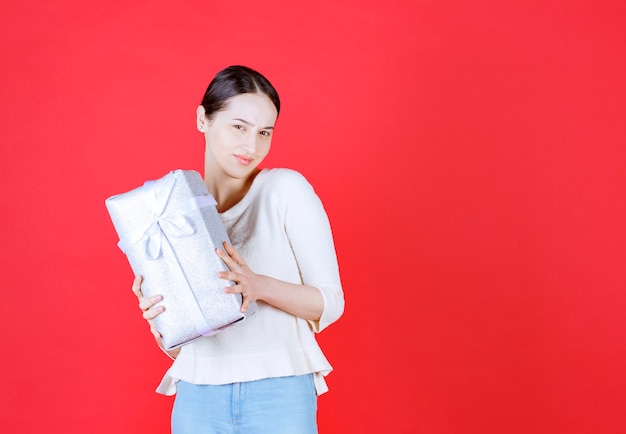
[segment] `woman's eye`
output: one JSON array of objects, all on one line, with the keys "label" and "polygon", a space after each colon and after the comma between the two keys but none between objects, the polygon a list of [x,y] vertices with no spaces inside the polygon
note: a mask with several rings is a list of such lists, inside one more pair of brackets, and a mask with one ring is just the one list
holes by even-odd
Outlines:
[{"label": "woman's eye", "polygon": [[243,130],[244,128],[243,126],[239,124],[235,124],[234,127],[234,128],[239,130]]},{"label": "woman's eye", "polygon": [[261,131],[261,133],[260,134],[266,137],[269,137],[270,136],[270,132],[268,131]]}]

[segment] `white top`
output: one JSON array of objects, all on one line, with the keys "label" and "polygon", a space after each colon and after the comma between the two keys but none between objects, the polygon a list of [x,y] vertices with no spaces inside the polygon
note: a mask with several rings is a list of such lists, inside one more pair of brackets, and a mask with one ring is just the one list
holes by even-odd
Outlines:
[{"label": "white top", "polygon": [[319,321],[309,321],[294,316],[259,300],[257,313],[211,337],[203,337],[184,346],[157,389],[158,394],[175,395],[177,379],[196,384],[210,384],[215,385],[313,373],[318,396],[328,390],[324,378],[332,369],[317,343],[314,335],[338,319],[343,314],[344,300],[330,225],[322,203],[307,180],[298,172],[287,169],[264,169],[256,177],[244,198],[232,208],[220,214],[233,245],[239,252],[253,272],[291,283],[310,285],[319,289],[323,297],[324,309]]}]

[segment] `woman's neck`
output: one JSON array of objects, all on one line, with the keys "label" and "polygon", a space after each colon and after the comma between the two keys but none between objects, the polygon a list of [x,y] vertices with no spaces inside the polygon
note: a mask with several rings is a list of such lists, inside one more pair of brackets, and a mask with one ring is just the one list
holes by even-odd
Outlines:
[{"label": "woman's neck", "polygon": [[251,175],[246,178],[240,179],[230,177],[225,174],[216,175],[209,172],[205,169],[204,181],[210,194],[214,197],[217,203],[217,210],[221,213],[226,211],[241,201],[250,188],[254,179],[260,170],[256,169]]}]

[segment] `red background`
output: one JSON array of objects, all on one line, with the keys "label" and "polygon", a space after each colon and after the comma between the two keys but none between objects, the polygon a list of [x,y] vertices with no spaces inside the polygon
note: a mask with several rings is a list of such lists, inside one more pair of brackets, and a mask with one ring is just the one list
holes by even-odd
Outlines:
[{"label": "red background", "polygon": [[625,271],[626,251],[625,7],[621,1],[337,1],[304,3],[283,0],[222,2],[198,1],[2,1],[1,5],[0,250],[2,391],[0,398],[1,432],[168,433],[171,399],[153,393],[169,362],[155,346],[130,290],[132,275],[104,206],[104,199],[178,168],[202,170],[203,140],[194,127],[194,111],[210,78],[221,68],[238,62],[259,69],[278,87],[284,104],[267,166],[291,166],[306,175],[324,201],[334,229],[347,302],[346,315],[318,337],[335,370],[328,378],[331,391],[319,399],[321,433],[626,433]]}]

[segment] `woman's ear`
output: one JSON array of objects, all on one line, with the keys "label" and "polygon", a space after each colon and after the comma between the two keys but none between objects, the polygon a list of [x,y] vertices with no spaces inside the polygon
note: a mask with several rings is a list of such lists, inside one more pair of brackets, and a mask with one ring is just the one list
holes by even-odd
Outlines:
[{"label": "woman's ear", "polygon": [[208,127],[209,122],[206,116],[205,108],[201,105],[199,105],[196,111],[197,117],[197,127],[200,132],[206,132],[206,128]]}]

